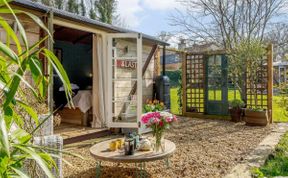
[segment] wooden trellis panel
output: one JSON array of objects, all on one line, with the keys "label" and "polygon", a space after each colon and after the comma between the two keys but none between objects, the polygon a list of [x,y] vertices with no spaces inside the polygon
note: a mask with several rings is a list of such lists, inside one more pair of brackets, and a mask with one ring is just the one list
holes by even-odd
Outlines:
[{"label": "wooden trellis panel", "polygon": [[[205,58],[208,55],[225,54],[225,51],[217,51],[217,52],[197,54],[186,53],[183,57],[182,64],[183,100],[183,115],[188,116],[207,117],[204,116],[205,94]],[[273,48],[270,44],[267,49],[267,54],[264,58],[263,63],[257,70],[256,68],[256,74],[258,78],[258,82],[256,86],[257,99],[258,100],[256,105],[253,96],[253,92],[251,84],[248,80],[248,73],[247,76],[246,88],[247,100],[247,108],[260,108],[268,110],[268,116],[271,123],[272,121],[272,107],[273,85]]]},{"label": "wooden trellis panel", "polygon": [[[247,99],[247,108],[258,108],[267,110],[270,123],[272,122],[272,107],[273,85],[273,48],[270,44],[267,48],[267,55],[263,56],[263,60],[261,66],[255,70],[258,80],[258,81],[253,87],[251,82],[249,80],[249,75],[250,75],[247,70],[247,73],[246,91]],[[256,93],[255,97],[254,93]],[[256,97],[257,101],[255,99]]]},{"label": "wooden trellis panel", "polygon": [[[260,67],[256,69],[255,70],[258,80],[259,81],[255,84],[254,85],[255,87],[251,86],[254,84],[249,81],[249,76],[250,74],[248,73],[246,89],[247,93],[247,107],[250,108],[255,108],[268,109],[268,74],[267,65],[265,65],[262,63]],[[266,58],[263,60],[267,61]]]},{"label": "wooden trellis panel", "polygon": [[183,87],[184,93],[183,91],[184,97],[184,103],[183,107],[184,113],[188,112],[197,113],[204,113],[204,84],[205,80],[204,75],[205,74],[204,67],[204,55],[196,54],[186,54],[186,57],[184,61],[183,74],[184,83]]}]

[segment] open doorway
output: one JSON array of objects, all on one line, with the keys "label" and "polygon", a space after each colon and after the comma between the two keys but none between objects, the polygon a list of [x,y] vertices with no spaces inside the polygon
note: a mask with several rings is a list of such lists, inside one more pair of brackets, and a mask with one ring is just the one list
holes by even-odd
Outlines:
[{"label": "open doorway", "polygon": [[58,75],[54,73],[53,100],[54,98],[54,109],[60,108],[59,109],[56,114],[61,117],[61,125],[59,126],[62,130],[65,129],[70,129],[74,126],[80,127],[78,126],[87,127],[91,127],[92,115],[92,75],[93,71],[92,56],[92,33],[82,31],[56,25],[54,27],[54,50],[55,54],[59,59],[67,73],[70,80],[73,92],[73,102],[76,109],[68,108],[67,101],[65,95],[64,89]]}]

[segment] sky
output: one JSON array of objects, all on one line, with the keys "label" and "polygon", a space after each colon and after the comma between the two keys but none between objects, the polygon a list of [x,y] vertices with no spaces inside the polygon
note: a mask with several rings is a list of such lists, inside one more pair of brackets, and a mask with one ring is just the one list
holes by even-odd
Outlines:
[{"label": "sky", "polygon": [[177,30],[177,28],[169,25],[169,17],[173,12],[176,8],[180,8],[180,4],[174,0],[118,0],[118,12],[130,29],[145,33],[149,35],[156,36],[159,32],[163,31],[167,31],[169,32]]}]

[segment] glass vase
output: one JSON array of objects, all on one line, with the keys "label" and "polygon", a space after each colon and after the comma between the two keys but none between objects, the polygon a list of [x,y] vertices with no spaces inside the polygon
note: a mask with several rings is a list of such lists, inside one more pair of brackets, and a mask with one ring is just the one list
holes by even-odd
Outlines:
[{"label": "glass vase", "polygon": [[158,153],[162,153],[165,152],[165,144],[164,135],[161,131],[160,133],[155,133],[154,136],[154,145],[153,143],[154,147],[154,152]]}]

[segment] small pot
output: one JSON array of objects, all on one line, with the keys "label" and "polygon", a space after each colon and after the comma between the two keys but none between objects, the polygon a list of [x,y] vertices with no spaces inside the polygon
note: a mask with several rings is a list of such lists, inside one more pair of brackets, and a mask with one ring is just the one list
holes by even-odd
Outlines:
[{"label": "small pot", "polygon": [[238,107],[236,108],[229,108],[230,115],[231,117],[231,121],[234,122],[240,122],[241,121],[242,109]]},{"label": "small pot", "polygon": [[198,112],[198,109],[195,107],[189,107],[188,110],[190,112]]},{"label": "small pot", "polygon": [[269,122],[268,115],[268,114],[266,110],[264,111],[253,111],[249,109],[245,109],[245,114],[244,119],[246,123],[246,125],[255,126],[267,126]]}]

